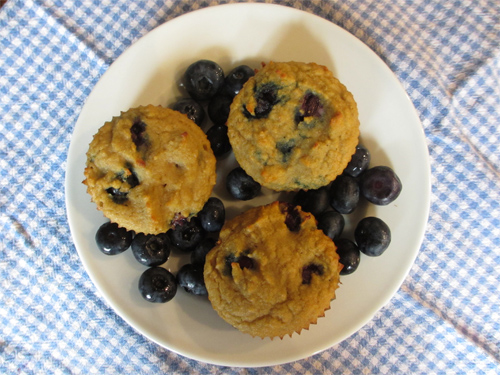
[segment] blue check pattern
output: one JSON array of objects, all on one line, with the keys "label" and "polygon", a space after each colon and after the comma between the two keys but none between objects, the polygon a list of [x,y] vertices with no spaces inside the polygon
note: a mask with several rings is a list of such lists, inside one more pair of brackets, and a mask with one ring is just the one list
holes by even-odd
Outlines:
[{"label": "blue check pattern", "polygon": [[417,261],[397,294],[366,326],[338,345],[312,357],[284,365],[254,369],[223,368],[202,363],[174,354],[138,334],[109,308],[88,277],[72,243],[65,212],[64,183],[67,153],[73,128],[86,97],[112,62],[131,44],[157,26],[181,14],[226,1],[106,0],[102,1],[60,0],[8,0],[0,12],[0,374],[149,374],[154,373],[231,374],[500,374],[500,3],[495,0],[406,0],[270,1],[282,5],[299,8],[332,21],[362,40],[386,62],[399,78],[415,106],[423,125],[430,154],[432,174],[432,198],[428,228]]}]

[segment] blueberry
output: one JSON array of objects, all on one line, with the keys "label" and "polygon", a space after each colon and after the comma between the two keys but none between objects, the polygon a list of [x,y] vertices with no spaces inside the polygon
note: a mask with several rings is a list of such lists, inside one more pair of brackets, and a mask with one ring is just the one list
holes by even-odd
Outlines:
[{"label": "blueberry", "polygon": [[205,284],[203,274],[203,267],[199,265],[195,264],[186,264],[180,268],[177,274],[177,280],[179,287],[183,287],[185,291],[191,294],[203,296],[207,296],[208,294]]},{"label": "blueberry", "polygon": [[131,245],[132,251],[138,262],[149,267],[158,266],[164,263],[168,260],[170,253],[170,245],[168,240],[168,236],[164,233],[156,235],[150,234],[138,233],[134,238]]},{"label": "blueberry", "polygon": [[219,199],[215,197],[210,197],[206,203],[201,211],[197,215],[200,221],[200,223],[203,229],[208,232],[217,232],[221,230],[223,225],[225,221],[225,208],[223,202]]},{"label": "blueberry", "polygon": [[144,145],[148,144],[148,140],[146,130],[147,124],[142,121],[139,119],[137,119],[130,128],[131,138],[136,147],[139,148]]},{"label": "blueberry", "polygon": [[360,252],[358,248],[354,242],[348,239],[343,238],[335,241],[335,244],[337,248],[337,253],[339,256],[339,261],[343,266],[343,267],[340,273],[342,275],[347,275],[352,273],[358,268],[360,261]]},{"label": "blueberry", "polygon": [[167,233],[169,236],[171,243],[176,247],[181,250],[188,252],[192,251],[203,239],[205,234],[203,229],[198,219],[193,217],[191,220],[184,219],[182,220],[178,220],[174,226]]},{"label": "blueberry", "polygon": [[317,217],[318,225],[318,229],[320,229],[329,237],[333,240],[338,239],[342,233],[345,225],[345,220],[342,214],[338,212],[334,211],[327,211]]},{"label": "blueberry", "polygon": [[120,188],[108,187],[105,191],[115,204],[123,204],[127,202],[128,200],[128,192],[126,191],[121,191]]},{"label": "blueberry", "polygon": [[207,108],[208,114],[213,123],[218,125],[225,124],[228,118],[230,110],[230,106],[232,102],[232,97],[227,96],[218,94],[211,99],[209,103]]},{"label": "blueberry", "polygon": [[133,239],[133,232],[120,227],[115,223],[108,222],[101,225],[97,231],[95,237],[96,243],[100,251],[107,255],[115,255],[123,252],[129,248]]},{"label": "blueberry", "polygon": [[360,251],[369,256],[380,256],[388,247],[391,241],[391,233],[387,223],[376,217],[366,217],[360,221],[356,227],[354,234],[355,241]]},{"label": "blueberry", "polygon": [[362,176],[360,184],[361,194],[370,202],[377,205],[387,205],[394,201],[400,194],[402,189],[402,184],[399,178],[391,168],[386,166],[379,166],[368,169]]},{"label": "blueberry", "polygon": [[225,263],[223,271],[223,275],[226,276],[232,276],[232,265],[233,263],[237,263],[238,259],[234,254],[230,254],[225,257]]},{"label": "blueberry", "polygon": [[276,86],[272,84],[266,84],[262,87],[257,90],[256,98],[257,104],[255,111],[255,118],[266,118],[272,110],[275,104],[279,103],[278,94],[278,90]]},{"label": "blueberry", "polygon": [[340,175],[331,183],[330,190],[330,205],[341,214],[347,214],[352,213],[357,206],[359,201],[360,189],[357,181],[352,176],[346,175]]},{"label": "blueberry", "polygon": [[192,264],[197,264],[204,265],[206,256],[209,252],[216,244],[216,240],[212,238],[206,238],[200,242],[191,253],[190,260]]},{"label": "blueberry", "polygon": [[203,121],[205,117],[205,113],[202,105],[195,100],[191,98],[182,98],[175,102],[171,107],[171,109],[175,110],[187,115],[187,117],[197,124],[197,125],[201,126]]},{"label": "blueberry", "polygon": [[203,101],[211,99],[220,89],[224,81],[224,73],[221,67],[215,62],[208,60],[199,60],[190,65],[185,72],[183,79],[184,85],[189,95],[196,100]]},{"label": "blueberry", "polygon": [[222,87],[222,93],[231,97],[236,96],[249,78],[255,75],[255,71],[246,65],[240,65],[233,69],[225,78],[224,83]]},{"label": "blueberry", "polygon": [[225,266],[223,272],[224,276],[232,276],[233,265],[237,266],[241,269],[247,269],[254,270],[258,267],[256,260],[248,256],[248,252],[245,252],[237,257],[233,254],[229,254],[225,259]]},{"label": "blueberry", "polygon": [[292,232],[296,232],[300,231],[301,226],[302,222],[302,218],[300,214],[299,209],[295,206],[291,204],[285,204],[280,207],[285,214],[285,224],[290,231]]},{"label": "blueberry", "polygon": [[177,284],[175,276],[167,270],[161,267],[152,267],[143,272],[138,283],[139,290],[144,299],[150,302],[163,303],[170,301],[175,295],[177,291]]},{"label": "blueberry", "polygon": [[295,123],[298,124],[302,122],[309,117],[320,117],[324,114],[324,109],[320,99],[318,96],[310,92],[307,92],[302,100],[300,108],[295,115]]},{"label": "blueberry", "polygon": [[284,163],[288,163],[290,158],[291,157],[296,145],[296,141],[293,139],[292,139],[284,141],[280,141],[276,143],[276,148],[281,154],[281,162]]},{"label": "blueberry", "polygon": [[324,270],[323,266],[316,264],[312,263],[302,268],[302,284],[304,284],[309,285],[311,282],[313,274],[319,275],[319,276],[323,275]]},{"label": "blueberry", "polygon": [[231,145],[229,141],[228,133],[228,129],[226,125],[220,124],[222,125],[214,125],[208,130],[206,134],[211,146],[213,152],[216,157],[220,157],[228,152],[232,149]]},{"label": "blueberry", "polygon": [[117,174],[117,178],[121,180],[122,182],[127,183],[130,187],[131,189],[139,185],[140,183],[139,179],[133,168],[131,164],[127,163],[125,169],[119,173]]},{"label": "blueberry", "polygon": [[255,95],[256,105],[253,113],[248,110],[245,104],[243,108],[243,113],[247,118],[251,119],[253,118],[258,119],[267,118],[269,114],[272,110],[275,104],[279,102],[278,94],[278,90],[277,86],[273,83],[267,83],[256,89]]},{"label": "blueberry", "polygon": [[[178,213],[174,215],[174,217],[171,222],[171,227],[173,228],[179,225],[184,225],[185,223],[188,219],[181,214],[179,213]],[[170,232],[167,232],[168,235],[170,235]]]},{"label": "blueberry", "polygon": [[227,177],[226,182],[226,187],[229,192],[233,197],[237,199],[246,201],[254,198],[260,193],[261,189],[261,185],[257,182],[244,171],[241,167],[237,167],[230,172]]},{"label": "blueberry", "polygon": [[129,190],[134,188],[140,184],[139,179],[132,166],[130,163],[126,163],[124,169],[119,172],[115,174],[116,179],[121,181],[123,184],[119,188],[110,187],[105,190],[111,200],[116,204],[125,204],[128,200],[128,196]]},{"label": "blueberry", "polygon": [[294,196],[293,204],[301,206],[302,210],[311,213],[316,217],[326,210],[329,205],[329,195],[327,187],[322,187],[318,189],[305,190],[301,190]]},{"label": "blueberry", "polygon": [[255,269],[256,267],[256,263],[254,259],[246,255],[242,255],[239,257],[237,262],[241,269]]},{"label": "blueberry", "polygon": [[344,170],[344,173],[349,175],[353,177],[357,177],[361,175],[368,167],[370,163],[371,156],[367,148],[362,145],[357,145],[356,150],[347,166]]}]

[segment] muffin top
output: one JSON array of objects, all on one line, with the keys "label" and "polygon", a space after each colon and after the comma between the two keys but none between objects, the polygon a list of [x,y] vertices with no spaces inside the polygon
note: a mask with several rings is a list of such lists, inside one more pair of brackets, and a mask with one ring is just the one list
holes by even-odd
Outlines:
[{"label": "muffin top", "polygon": [[218,244],[207,255],[204,271],[204,276],[209,298],[213,307],[223,319],[241,331],[257,337],[283,337],[308,328],[310,324],[314,324],[330,306],[330,301],[334,299],[339,280],[339,273],[342,267],[333,241],[317,228],[315,219],[311,214],[302,212],[300,208],[283,202],[275,202],[268,205],[249,209],[225,224],[221,232]]},{"label": "muffin top", "polygon": [[237,161],[246,172],[259,183],[268,188],[279,191],[289,191],[301,189],[315,189],[326,185],[344,170],[355,151],[359,135],[359,125],[357,105],[352,95],[326,67],[313,63],[287,62],[270,62],[246,82],[243,88],[233,101],[227,122],[229,138]]},{"label": "muffin top", "polygon": [[203,131],[185,115],[173,110],[159,106],[148,105],[130,109],[104,124],[95,135],[88,149],[84,183],[92,200],[108,219],[129,230],[151,234],[165,233],[176,219],[188,218],[200,211],[211,194],[216,178],[216,161],[209,143]]}]

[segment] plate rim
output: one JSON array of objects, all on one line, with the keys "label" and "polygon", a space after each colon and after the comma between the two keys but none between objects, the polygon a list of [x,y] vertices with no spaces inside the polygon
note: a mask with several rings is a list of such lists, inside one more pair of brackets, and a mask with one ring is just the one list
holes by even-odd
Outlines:
[{"label": "plate rim", "polygon": [[[282,356],[280,360],[262,363],[212,360],[203,356],[181,352],[137,328],[136,323],[131,321],[125,311],[106,296],[95,276],[75,239],[76,226],[74,220],[74,213],[70,212],[71,184],[67,170],[65,176],[65,195],[66,213],[73,242],[86,271],[94,285],[108,306],[134,330],[162,347],[182,356],[207,363],[222,366],[247,367],[258,367],[279,365],[302,359],[320,353],[345,340],[364,326],[390,301],[400,288],[409,273],[422,246],[430,210],[431,178],[430,160],[427,149],[424,162],[427,171],[426,175],[425,206],[423,215],[426,218],[419,229],[419,243],[418,248],[414,253],[411,261],[404,274],[393,287],[381,305],[368,318],[354,326],[346,336],[341,340],[321,349],[308,352],[301,357],[293,357]],[[88,102],[94,91],[98,90],[108,73],[116,62],[133,51],[135,46],[151,34],[160,32],[173,23],[182,22],[194,14],[206,13],[217,11],[221,8],[275,8],[280,10],[284,8],[293,13],[303,13],[308,16],[328,23],[338,31],[348,34],[348,38],[358,43],[369,50],[372,56],[380,62],[399,84],[409,103],[415,117],[420,125],[421,137],[425,142],[425,133],[417,112],[408,94],[395,74],[377,53],[355,36],[340,26],[329,20],[318,15],[285,5],[262,3],[232,3],[228,4],[216,5],[190,11],[166,21],[140,37],[131,44],[112,62],[98,80],[85,100],[71,136],[67,157],[67,168],[71,166],[70,159],[76,158],[72,152],[73,136],[80,123],[80,119],[86,108]]]}]

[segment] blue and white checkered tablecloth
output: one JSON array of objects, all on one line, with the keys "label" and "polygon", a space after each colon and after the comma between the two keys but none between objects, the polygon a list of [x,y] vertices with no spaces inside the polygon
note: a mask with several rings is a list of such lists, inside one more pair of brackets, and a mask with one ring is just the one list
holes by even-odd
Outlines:
[{"label": "blue and white checkered tablecloth", "polygon": [[11,374],[129,374],[174,373],[217,374],[500,374],[500,2],[496,0],[345,0],[269,1],[311,12],[333,22],[362,40],[388,64],[405,87],[422,121],[430,155],[432,178],[432,192],[429,222],[421,250],[407,278],[393,299],[375,315],[374,319],[349,338],[320,354],[290,364],[252,369],[226,368],[194,361],[175,354],[151,342],[126,324],[104,301],[86,273],[73,244],[66,218],[64,191],[66,160],[72,132],[86,97],[112,62],[132,43],[161,24],[191,10],[217,5],[226,1],[114,0],[8,0],[0,12],[0,373]]}]

